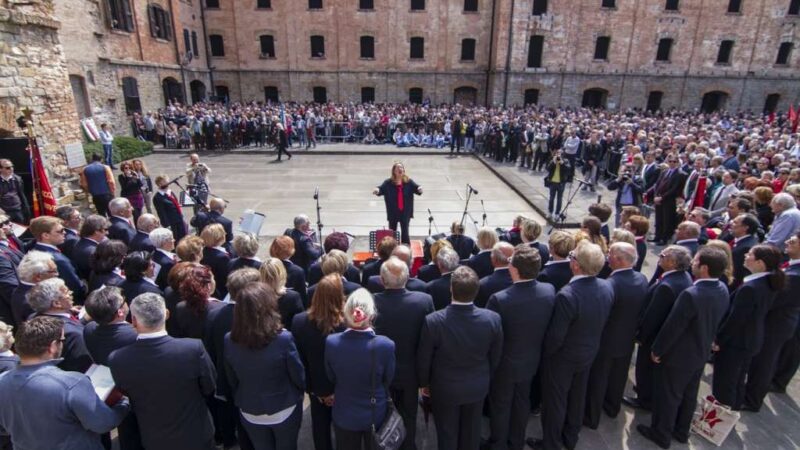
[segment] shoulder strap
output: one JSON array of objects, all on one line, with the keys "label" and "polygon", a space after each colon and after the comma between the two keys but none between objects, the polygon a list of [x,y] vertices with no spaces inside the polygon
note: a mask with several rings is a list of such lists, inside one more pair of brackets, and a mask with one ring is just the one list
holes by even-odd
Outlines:
[{"label": "shoulder strap", "polygon": [[372,425],[373,432],[375,429],[375,406],[376,402],[375,389],[375,369],[376,359],[374,347],[372,344],[372,340],[371,338],[367,345],[367,346],[370,351],[371,357],[370,384],[371,385],[370,394],[371,395],[370,400],[371,410]]}]

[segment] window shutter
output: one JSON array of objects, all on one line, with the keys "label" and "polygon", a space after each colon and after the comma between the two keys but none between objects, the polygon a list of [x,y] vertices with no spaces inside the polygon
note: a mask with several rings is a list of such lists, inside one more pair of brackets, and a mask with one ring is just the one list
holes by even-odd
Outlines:
[{"label": "window shutter", "polygon": [[167,40],[171,40],[173,36],[172,25],[171,20],[171,16],[169,12],[164,12],[164,22],[166,34],[166,38]]},{"label": "window shutter", "polygon": [[155,9],[152,5],[147,7],[150,28],[150,32],[152,37],[158,37],[158,28],[156,14]]},{"label": "window shutter", "polygon": [[124,29],[130,32],[134,31],[133,16],[129,1],[130,0],[120,0],[122,4],[124,24],[120,24],[120,28]]}]

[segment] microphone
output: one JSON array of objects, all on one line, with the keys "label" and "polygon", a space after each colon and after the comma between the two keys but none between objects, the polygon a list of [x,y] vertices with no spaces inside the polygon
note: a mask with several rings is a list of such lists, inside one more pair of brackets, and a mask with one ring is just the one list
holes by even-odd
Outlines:
[{"label": "microphone", "polygon": [[313,199],[317,200],[319,197],[319,186],[315,187],[314,196],[313,194]]},{"label": "microphone", "polygon": [[185,176],[186,175],[181,175],[168,182],[168,184],[173,184],[177,182],[179,180]]},{"label": "microphone", "polygon": [[579,184],[589,186],[593,186],[592,184],[579,179],[576,180]]},{"label": "microphone", "polygon": [[476,195],[479,195],[478,190],[477,190],[468,183],[467,182],[467,187],[468,187],[470,191]]},{"label": "microphone", "polygon": [[428,208],[427,211],[429,215],[429,216],[433,216],[432,215],[430,208]]}]

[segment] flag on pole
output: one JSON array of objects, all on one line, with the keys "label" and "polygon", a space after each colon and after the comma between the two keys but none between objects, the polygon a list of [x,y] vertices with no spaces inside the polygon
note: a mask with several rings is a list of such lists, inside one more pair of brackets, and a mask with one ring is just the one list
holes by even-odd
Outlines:
[{"label": "flag on pole", "polygon": [[33,182],[33,217],[38,217],[43,215],[54,216],[57,208],[57,202],[54,196],[45,170],[43,164],[41,153],[35,138],[29,138],[29,149],[31,160],[31,171]]},{"label": "flag on pole", "polygon": [[800,115],[793,107],[793,105],[790,105],[789,114],[789,120],[791,124],[791,129],[792,133],[796,133],[797,132],[799,117],[800,119]]},{"label": "flag on pole", "polygon": [[776,117],[776,115],[775,111],[772,111],[769,115],[767,120],[767,124],[772,125]]}]

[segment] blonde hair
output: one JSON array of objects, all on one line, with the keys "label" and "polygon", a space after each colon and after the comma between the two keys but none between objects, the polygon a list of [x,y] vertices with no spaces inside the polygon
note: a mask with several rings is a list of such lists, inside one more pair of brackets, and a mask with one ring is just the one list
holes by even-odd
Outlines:
[{"label": "blonde hair", "polygon": [[613,230],[611,234],[611,244],[618,243],[629,243],[635,247],[636,244],[635,237],[632,232],[621,228],[618,228]]},{"label": "blonde hair", "polygon": [[488,227],[482,227],[478,232],[476,238],[477,243],[478,247],[482,250],[486,250],[490,249],[498,242],[498,238],[496,232],[492,229]]},{"label": "blonde hair", "polygon": [[218,223],[214,223],[207,226],[202,230],[200,236],[204,243],[205,247],[214,247],[219,246],[225,242],[226,238],[226,233],[222,225]]},{"label": "blonde hair", "polygon": [[200,237],[191,235],[193,236],[186,236],[180,240],[176,247],[175,251],[181,261],[188,262],[199,262],[202,258],[202,254],[204,245],[204,241]]},{"label": "blonde hair", "polygon": [[279,258],[271,257],[265,260],[261,265],[259,271],[260,272],[262,281],[270,286],[280,297],[286,293],[286,289],[285,285],[287,280],[287,273],[283,263]]},{"label": "blonde hair", "polygon": [[15,341],[12,331],[13,327],[0,320],[0,352],[4,352],[10,350]]},{"label": "blonde hair", "polygon": [[733,265],[732,251],[730,246],[727,242],[717,239],[714,239],[707,241],[706,246],[713,247],[720,249],[726,254],[727,263],[725,268],[724,275],[726,276],[729,286],[734,282]]},{"label": "blonde hair", "polygon": [[522,222],[521,227],[521,232],[522,236],[526,241],[531,242],[535,241],[541,234],[542,228],[540,224],[533,220],[527,219]]},{"label": "blonde hair", "polygon": [[335,274],[344,275],[347,269],[349,263],[347,254],[338,249],[332,249],[331,251],[323,256],[321,264],[321,269],[324,275]]},{"label": "blonde hair", "polygon": [[453,248],[451,243],[445,239],[439,239],[431,245],[430,254],[431,252],[431,261],[435,261],[437,256],[439,252],[442,248],[448,248],[452,249]]},{"label": "blonde hair", "polygon": [[578,245],[574,251],[575,255],[575,261],[585,275],[596,276],[602,269],[605,263],[605,256],[600,246],[587,241],[583,241]]},{"label": "blonde hair", "polygon": [[561,230],[557,230],[550,234],[548,245],[549,249],[552,254],[562,258],[566,258],[570,251],[574,250],[577,244],[575,238],[570,234]]},{"label": "blonde hair", "polygon": [[402,183],[406,183],[410,180],[406,172],[405,174],[405,167],[403,163],[399,161],[395,161],[392,166],[390,173],[390,178],[393,182],[395,181],[394,172],[395,168],[398,166],[402,167],[404,170],[404,174],[402,178]]}]

